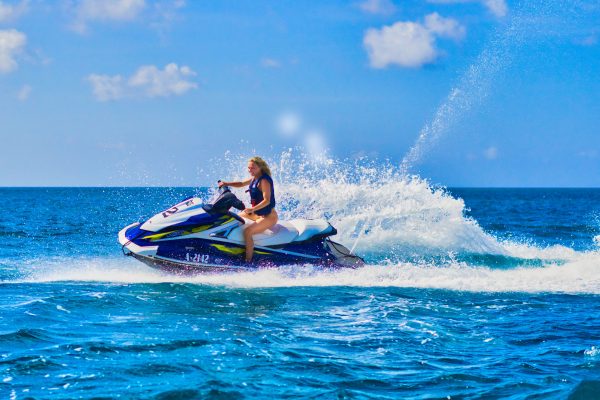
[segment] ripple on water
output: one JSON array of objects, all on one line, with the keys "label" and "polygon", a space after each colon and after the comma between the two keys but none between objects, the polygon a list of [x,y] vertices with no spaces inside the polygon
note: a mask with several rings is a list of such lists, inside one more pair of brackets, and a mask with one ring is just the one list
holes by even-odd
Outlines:
[{"label": "ripple on water", "polygon": [[0,344],[8,344],[14,346],[18,344],[23,345],[31,345],[37,343],[49,343],[53,342],[52,338],[45,331],[41,329],[34,329],[25,328],[12,332],[4,333],[0,334]]}]

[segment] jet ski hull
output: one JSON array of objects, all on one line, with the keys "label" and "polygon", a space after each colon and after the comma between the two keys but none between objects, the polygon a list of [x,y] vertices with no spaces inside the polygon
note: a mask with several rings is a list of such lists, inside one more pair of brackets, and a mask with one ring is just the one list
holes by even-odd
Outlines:
[{"label": "jet ski hull", "polygon": [[151,267],[171,274],[182,275],[190,275],[241,272],[267,268],[276,268],[284,266],[301,266],[306,265],[329,269],[348,268],[355,268],[362,265],[362,259],[353,255],[335,254],[336,249],[348,250],[341,245],[326,239],[312,241],[312,243],[297,243],[277,248],[263,247],[255,247],[255,254],[252,263],[244,262],[245,249],[242,245],[223,241],[196,240],[176,241],[171,245],[151,246],[140,246],[124,237],[125,228],[120,235],[124,254],[132,257]]},{"label": "jet ski hull", "polygon": [[[166,260],[161,258],[142,256],[132,253],[127,254],[150,267],[164,272],[169,274],[183,276],[191,276],[207,274],[237,273],[255,271],[261,269],[281,268],[284,265],[276,265],[268,262],[260,263],[251,263],[247,264],[240,262],[239,265],[225,265],[191,264]],[[337,264],[334,262],[325,263],[305,264],[306,267],[318,267],[324,269],[357,268],[358,264],[353,266]],[[290,264],[286,264],[287,268],[292,265],[299,268],[299,265]]]},{"label": "jet ski hull", "polygon": [[[217,202],[212,208],[201,205],[200,199],[190,198],[158,214],[144,223],[134,223],[122,229],[119,233],[118,238],[124,253],[150,266],[172,274],[185,275],[245,271],[294,265],[299,266],[307,265],[325,268],[355,268],[364,264],[362,259],[352,254],[343,246],[330,240],[329,236],[335,235],[337,231],[325,220],[293,220],[281,222],[262,234],[254,235],[255,243],[252,263],[246,263],[243,231],[251,221],[246,221],[225,209],[214,211],[222,204]],[[238,200],[233,195],[229,194],[228,200]]]},{"label": "jet ski hull", "polygon": [[154,257],[144,256],[132,253],[131,254],[127,254],[140,261],[150,267],[160,270],[169,274],[184,276],[189,276],[205,274],[209,274],[228,273],[248,271],[253,269],[240,266],[208,265],[198,264],[191,264],[180,262],[176,262]]}]

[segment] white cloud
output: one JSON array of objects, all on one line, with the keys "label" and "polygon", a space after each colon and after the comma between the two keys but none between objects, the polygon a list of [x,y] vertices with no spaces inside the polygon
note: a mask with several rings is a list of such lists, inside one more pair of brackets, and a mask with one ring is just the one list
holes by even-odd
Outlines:
[{"label": "white cloud", "polygon": [[359,4],[359,7],[365,12],[373,14],[389,15],[394,13],[397,10],[393,3],[389,0],[366,0]]},{"label": "white cloud", "polygon": [[290,137],[294,136],[298,133],[301,128],[301,120],[298,114],[294,113],[295,112],[286,111],[279,116],[276,121],[276,128],[279,134],[285,137]]},{"label": "white cloud", "polygon": [[27,40],[27,38],[25,34],[14,29],[8,30],[0,30],[0,73],[8,73],[18,68],[18,64],[15,58],[16,55],[21,52],[25,45]]},{"label": "white cloud", "polygon": [[89,20],[120,20],[125,21],[134,19],[145,7],[145,0],[83,0],[80,6],[80,12],[83,17]]},{"label": "white cloud", "polygon": [[503,17],[507,14],[508,10],[508,8],[505,0],[483,0],[482,3],[492,14],[498,17]]},{"label": "white cloud", "polygon": [[123,78],[119,75],[113,76],[92,74],[87,77],[92,86],[94,96],[100,101],[116,100],[124,97],[125,89],[123,83]]},{"label": "white cloud", "polygon": [[153,15],[150,16],[151,19],[150,26],[158,32],[162,40],[165,40],[165,34],[171,27],[174,24],[181,19],[180,10],[186,6],[186,0],[160,0],[153,3]]},{"label": "white cloud", "polygon": [[438,36],[443,37],[449,38],[457,41],[463,39],[466,33],[465,27],[461,25],[456,20],[449,18],[445,18],[441,17],[438,13],[433,13],[425,16],[425,27],[432,33]]},{"label": "white cloud", "polygon": [[470,3],[479,3],[483,5],[490,13],[497,17],[503,17],[508,13],[508,8],[506,0],[426,0],[430,3],[441,4],[447,4]]},{"label": "white cloud", "polygon": [[140,67],[131,77],[125,79],[120,75],[113,76],[93,74],[89,75],[87,79],[92,86],[94,96],[100,101],[117,100],[126,97],[167,97],[173,95],[181,95],[199,86],[189,79],[197,74],[186,66],[179,67],[174,63],[169,63],[162,70],[152,65]]},{"label": "white cloud", "polygon": [[80,33],[85,33],[87,30],[87,23],[90,21],[130,21],[136,18],[145,7],[145,0],[82,0],[75,9],[76,19],[72,26],[74,30]]},{"label": "white cloud", "polygon": [[17,96],[18,100],[23,102],[27,100],[29,97],[31,93],[32,89],[30,85],[24,85],[19,91],[17,94]]},{"label": "white cloud", "polygon": [[498,156],[498,150],[496,147],[492,146],[484,150],[483,153],[484,157],[489,160],[495,160]]},{"label": "white cloud", "polygon": [[187,80],[197,74],[186,66],[178,67],[176,63],[171,63],[165,66],[164,70],[160,70],[155,66],[141,66],[138,70],[128,81],[129,86],[140,89],[149,97],[180,95],[188,91],[197,88],[197,83]]},{"label": "white cloud", "polygon": [[398,22],[391,26],[385,26],[379,30],[373,28],[366,31],[363,41],[369,55],[370,63],[373,68],[384,68],[391,64],[396,64],[405,67],[418,67],[435,59],[437,54],[434,44],[435,38],[427,29],[418,23],[410,22]]},{"label": "white cloud", "polygon": [[22,15],[27,11],[28,7],[28,0],[23,0],[16,4],[12,5],[7,3],[6,5],[4,1],[0,1],[0,23],[11,21],[16,19]]},{"label": "white cloud", "polygon": [[263,58],[261,61],[261,65],[266,68],[279,68],[283,65],[282,64],[279,60],[271,58]]},{"label": "white cloud", "polygon": [[385,26],[380,29],[371,28],[366,31],[363,42],[369,56],[371,67],[376,68],[384,68],[393,64],[405,67],[419,67],[433,61],[438,57],[439,53],[436,47],[436,37],[444,37],[459,40],[465,36],[465,28],[454,19],[441,17],[438,13],[433,13],[426,16],[423,24],[416,22],[398,22],[390,26]]}]

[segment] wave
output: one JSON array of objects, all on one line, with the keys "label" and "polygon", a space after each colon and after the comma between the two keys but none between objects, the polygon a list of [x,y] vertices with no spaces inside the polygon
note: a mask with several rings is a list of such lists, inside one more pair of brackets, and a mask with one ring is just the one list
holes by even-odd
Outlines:
[{"label": "wave", "polygon": [[600,294],[600,252],[579,253],[576,258],[563,264],[549,263],[540,267],[525,266],[508,269],[470,266],[460,262],[450,262],[443,265],[435,264],[391,263],[376,265],[368,265],[358,269],[324,270],[309,265],[284,267],[279,269],[266,269],[250,272],[193,276],[186,277],[182,276],[166,275],[157,270],[151,269],[132,259],[99,258],[91,259],[67,259],[50,263],[40,262],[37,268],[26,277],[3,281],[4,284],[61,282],[98,282],[124,284],[184,283],[239,288],[328,287],[340,286],[359,287],[383,287],[441,289],[474,292],[504,292]]}]

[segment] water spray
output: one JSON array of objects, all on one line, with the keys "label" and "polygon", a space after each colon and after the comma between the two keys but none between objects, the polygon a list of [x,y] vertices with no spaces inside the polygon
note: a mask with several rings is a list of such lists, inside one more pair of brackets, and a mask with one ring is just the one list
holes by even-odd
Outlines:
[{"label": "water spray", "polygon": [[[411,168],[422,159],[426,152],[462,117],[476,105],[481,103],[488,94],[495,77],[510,64],[513,49],[522,43],[522,32],[524,17],[517,11],[513,11],[508,22],[497,28],[495,33],[473,64],[469,66],[445,100],[438,108],[433,117],[422,129],[415,143],[403,159],[400,166],[400,174],[404,180],[408,181]],[[354,250],[366,232],[370,230],[371,216],[365,222],[351,249]]]},{"label": "water spray", "polygon": [[468,112],[475,106],[481,103],[488,96],[495,77],[510,64],[514,50],[522,43],[524,23],[526,19],[518,10],[514,10],[509,17],[509,21],[496,28],[496,32],[477,58],[474,63],[470,65],[442,103],[438,108],[433,117],[421,130],[415,143],[410,149],[401,162],[401,173],[406,176],[415,165],[422,160],[428,150],[432,148],[442,135],[446,133]]}]

